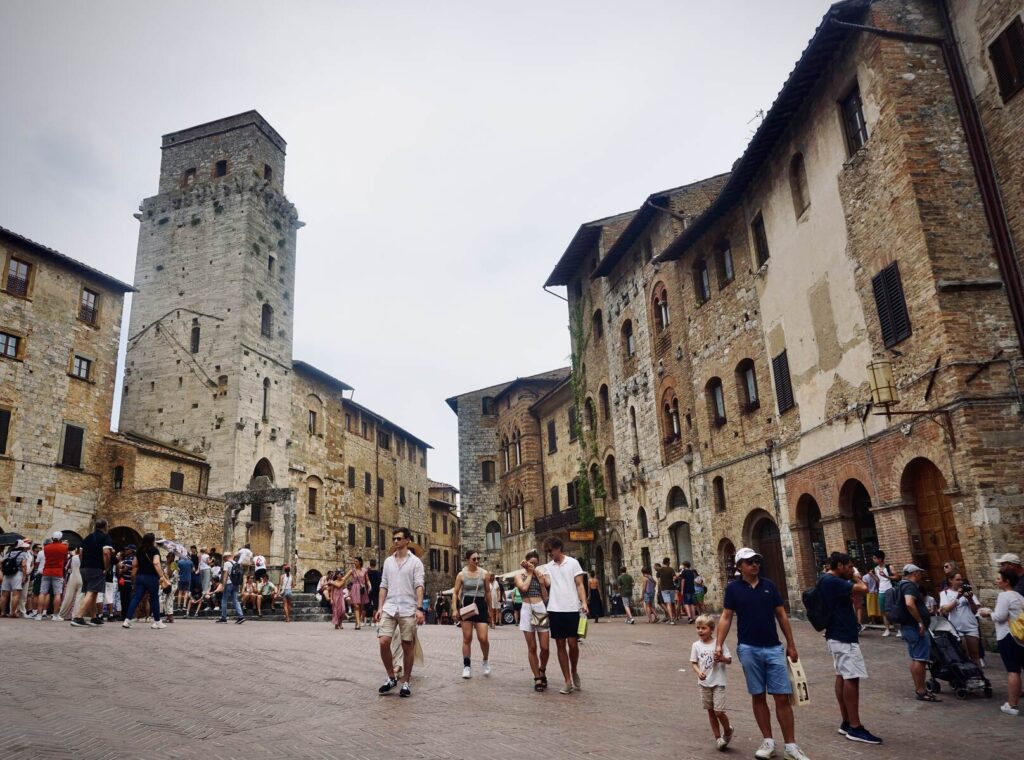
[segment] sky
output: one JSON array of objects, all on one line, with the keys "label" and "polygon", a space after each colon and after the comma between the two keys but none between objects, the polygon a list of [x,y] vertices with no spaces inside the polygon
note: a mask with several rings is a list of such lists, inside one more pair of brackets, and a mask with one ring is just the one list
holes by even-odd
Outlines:
[{"label": "sky", "polygon": [[306,224],[298,233],[293,354],[356,387],[354,399],[432,444],[429,477],[458,485],[457,420],[444,398],[568,364],[569,344],[566,304],[541,288],[581,223],[637,208],[650,193],[724,172],[739,157],[830,4],[825,0],[753,0],[589,2],[295,2],[179,0],[175,2],[5,2],[0,11],[0,224],[131,283],[139,229],[132,213],[157,190],[160,135],[256,108],[288,142],[284,190]]}]

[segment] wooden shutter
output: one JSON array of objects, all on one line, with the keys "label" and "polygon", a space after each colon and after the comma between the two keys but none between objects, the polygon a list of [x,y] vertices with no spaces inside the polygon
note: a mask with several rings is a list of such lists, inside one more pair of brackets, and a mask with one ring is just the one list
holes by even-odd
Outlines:
[{"label": "wooden shutter", "polygon": [[64,446],[61,461],[62,465],[73,467],[81,467],[84,432],[83,428],[70,425],[65,425]]},{"label": "wooden shutter", "polygon": [[11,416],[11,411],[4,409],[0,409],[0,456],[6,452]]},{"label": "wooden shutter", "polygon": [[1002,98],[1005,103],[1017,92],[1024,87],[1024,23],[1019,16],[1010,25],[992,44],[989,50]]},{"label": "wooden shutter", "polygon": [[884,346],[888,348],[893,346],[909,337],[912,331],[897,263],[893,263],[872,278],[872,286],[878,314]]},{"label": "wooden shutter", "polygon": [[780,354],[772,359],[772,365],[776,388],[778,408],[781,413],[795,406],[788,362],[787,352],[783,350]]},{"label": "wooden shutter", "polygon": [[184,474],[180,472],[170,472],[169,488],[172,490],[183,491],[184,483]]}]

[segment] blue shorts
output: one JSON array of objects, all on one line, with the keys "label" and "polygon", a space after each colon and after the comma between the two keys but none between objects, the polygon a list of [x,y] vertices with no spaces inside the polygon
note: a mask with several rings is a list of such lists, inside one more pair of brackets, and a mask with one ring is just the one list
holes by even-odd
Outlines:
[{"label": "blue shorts", "polygon": [[683,605],[695,605],[695,593],[683,593]]},{"label": "blue shorts", "polygon": [[929,634],[927,632],[922,636],[919,632],[919,627],[915,624],[913,625],[902,625],[900,629],[903,638],[906,643],[909,656],[913,661],[930,662],[930,646],[931,642]]},{"label": "blue shorts", "polygon": [[654,593],[644,594],[643,599],[644,603],[653,604],[654,600]]},{"label": "blue shorts", "polygon": [[774,694],[790,694],[792,691],[783,644],[766,647],[753,646],[740,643],[737,649],[737,654],[742,666],[749,694],[756,695],[767,693]]},{"label": "blue shorts", "polygon": [[675,601],[675,596],[676,592],[673,590],[669,590],[667,591],[661,591],[661,599],[664,604],[673,604]]}]

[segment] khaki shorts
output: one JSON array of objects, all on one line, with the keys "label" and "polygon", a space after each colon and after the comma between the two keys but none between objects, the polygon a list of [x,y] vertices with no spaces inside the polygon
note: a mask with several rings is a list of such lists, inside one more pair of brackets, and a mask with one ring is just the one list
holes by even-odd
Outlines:
[{"label": "khaki shorts", "polygon": [[415,640],[416,636],[416,620],[414,615],[398,617],[386,613],[382,613],[378,637],[383,638],[391,639],[394,635],[396,628],[399,630],[402,642],[411,642]]},{"label": "khaki shorts", "polygon": [[718,686],[708,687],[701,686],[702,705],[704,709],[719,712],[725,712],[725,686],[719,685]]}]

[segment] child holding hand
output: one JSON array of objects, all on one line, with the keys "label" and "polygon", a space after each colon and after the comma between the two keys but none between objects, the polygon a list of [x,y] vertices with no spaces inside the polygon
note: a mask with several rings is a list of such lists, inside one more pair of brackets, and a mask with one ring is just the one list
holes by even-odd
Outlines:
[{"label": "child holding hand", "polygon": [[728,647],[724,645],[719,662],[715,662],[714,651],[715,647],[714,630],[717,621],[715,616],[704,614],[696,618],[695,625],[699,638],[691,647],[690,660],[693,670],[697,675],[702,697],[702,703],[707,712],[718,750],[724,751],[733,737],[733,730],[725,710],[726,664],[731,664],[732,658]]}]

